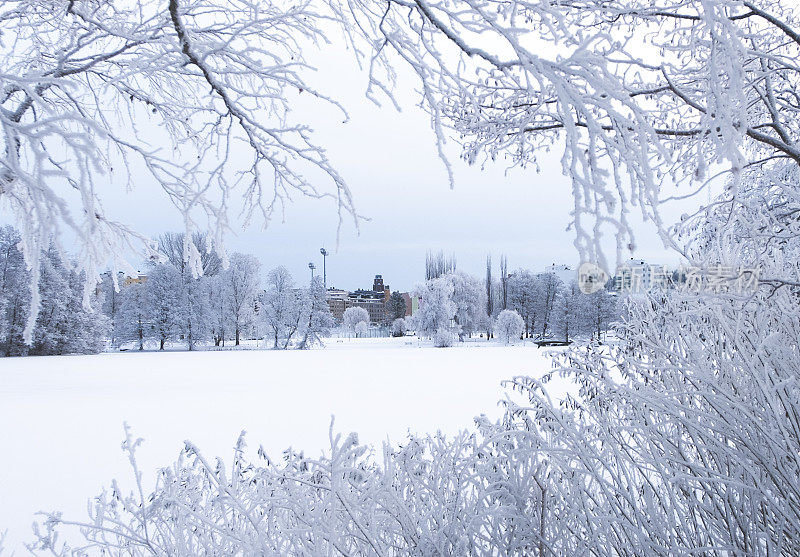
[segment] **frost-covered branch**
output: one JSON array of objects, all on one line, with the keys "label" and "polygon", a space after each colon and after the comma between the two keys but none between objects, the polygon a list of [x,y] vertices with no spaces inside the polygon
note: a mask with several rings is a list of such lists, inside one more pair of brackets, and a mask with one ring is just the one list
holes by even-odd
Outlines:
[{"label": "frost-covered branch", "polygon": [[[631,210],[654,222],[668,247],[679,247],[660,213],[661,200],[672,196],[673,183],[681,193],[691,191],[722,168],[736,175],[751,165],[769,166],[779,157],[800,165],[798,103],[798,24],[792,7],[770,0],[748,2],[673,0],[663,3],[583,0],[562,2],[475,0],[386,0],[374,4],[352,0],[348,3],[360,25],[375,35],[382,46],[378,55],[387,63],[407,63],[422,83],[422,100],[430,112],[438,138],[446,136],[446,126],[454,130],[469,164],[502,158],[512,165],[536,166],[545,152],[561,148],[563,170],[573,183],[575,244],[583,257],[610,266],[603,254],[604,237],[611,233],[617,248],[617,264],[622,258],[622,250],[635,248]],[[373,81],[382,82],[381,66],[376,66]]]},{"label": "frost-covered branch", "polygon": [[[310,69],[303,53],[328,42],[324,34],[342,25],[335,5],[308,0],[299,3],[202,0],[138,0],[123,5],[99,1],[12,0],[0,6],[0,33],[4,45],[0,57],[0,199],[23,231],[21,246],[33,275],[33,306],[25,337],[30,341],[37,305],[35,291],[39,254],[52,238],[75,237],[81,250],[77,265],[87,274],[87,297],[106,266],[126,269],[122,254],[132,251],[157,260],[154,244],[102,208],[107,187],[130,188],[144,179],[157,183],[181,214],[187,232],[210,229],[209,248],[225,258],[223,239],[231,224],[229,211],[239,209],[246,225],[255,219],[265,226],[293,194],[332,199],[341,218],[355,214],[350,192],[322,149],[312,141],[310,127],[290,113],[294,95],[310,95],[341,110],[341,106],[306,80]],[[198,254],[196,250],[186,250],[190,259]]]}]

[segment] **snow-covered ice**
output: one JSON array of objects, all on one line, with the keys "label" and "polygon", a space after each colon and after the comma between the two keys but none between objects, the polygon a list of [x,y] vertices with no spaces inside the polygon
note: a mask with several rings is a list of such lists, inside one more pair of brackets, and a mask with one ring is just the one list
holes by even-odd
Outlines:
[{"label": "snow-covered ice", "polygon": [[335,429],[341,432],[357,431],[362,442],[378,445],[383,441],[401,442],[409,430],[420,433],[440,431],[451,433],[471,426],[473,416],[483,413],[496,418],[502,414],[498,402],[505,395],[500,381],[519,374],[539,376],[552,366],[542,351],[530,344],[506,346],[497,343],[473,342],[446,349],[438,349],[410,338],[328,339],[327,348],[305,351],[238,350],[226,351],[118,353],[88,356],[12,358],[0,360],[0,531],[8,529],[7,545],[23,554],[22,542],[31,540],[30,527],[37,510],[61,510],[69,518],[86,518],[86,500],[117,477],[124,488],[130,487],[130,469],[120,448],[125,420],[145,442],[137,454],[147,487],[152,486],[153,471],[174,461],[184,439],[190,439],[208,456],[221,456],[228,463],[239,431],[247,430],[250,449],[262,445],[273,458],[290,445],[314,456],[326,448],[330,415],[336,415]]}]

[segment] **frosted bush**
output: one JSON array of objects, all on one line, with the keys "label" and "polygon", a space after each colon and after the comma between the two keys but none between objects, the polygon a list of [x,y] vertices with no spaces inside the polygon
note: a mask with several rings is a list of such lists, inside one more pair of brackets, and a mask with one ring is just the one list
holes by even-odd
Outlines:
[{"label": "frosted bush", "polygon": [[441,328],[436,331],[433,338],[435,347],[450,347],[454,344],[457,339],[457,335],[447,328]]},{"label": "frosted bush", "polygon": [[496,321],[494,330],[503,341],[508,344],[510,342],[520,338],[524,328],[524,322],[521,316],[515,310],[502,310],[498,316]]},{"label": "frosted bush", "polygon": [[357,337],[364,337],[367,333],[369,329],[368,323],[364,321],[360,321],[355,324],[354,331]]},{"label": "frosted bush", "polygon": [[392,336],[397,337],[402,337],[406,333],[407,327],[405,320],[402,318],[398,318],[393,321],[391,331]]}]

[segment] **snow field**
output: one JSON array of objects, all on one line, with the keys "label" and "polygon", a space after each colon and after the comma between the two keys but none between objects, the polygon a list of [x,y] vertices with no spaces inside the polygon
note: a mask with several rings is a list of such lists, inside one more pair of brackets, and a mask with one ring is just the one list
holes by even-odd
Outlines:
[{"label": "snow field", "polygon": [[[228,464],[239,432],[244,429],[251,452],[261,444],[273,460],[289,445],[315,457],[327,448],[330,419],[335,414],[335,432],[358,432],[360,441],[378,447],[385,440],[401,444],[408,431],[420,433],[452,432],[471,427],[473,417],[483,413],[497,419],[503,412],[497,402],[506,395],[500,382],[519,374],[539,376],[552,365],[543,351],[530,344],[506,346],[498,343],[472,342],[441,350],[412,337],[360,339],[328,338],[325,349],[302,351],[243,350],[183,352],[131,352],[81,356],[13,358],[0,361],[0,531],[8,529],[7,547],[23,555],[23,543],[31,540],[30,527],[38,510],[58,510],[71,519],[85,520],[87,500],[117,477],[124,490],[131,487],[130,468],[120,448],[125,420],[145,441],[137,453],[146,489],[152,487],[156,469],[171,464],[186,439],[196,444],[207,458],[220,457]],[[552,396],[562,396],[564,387],[553,382]]]}]

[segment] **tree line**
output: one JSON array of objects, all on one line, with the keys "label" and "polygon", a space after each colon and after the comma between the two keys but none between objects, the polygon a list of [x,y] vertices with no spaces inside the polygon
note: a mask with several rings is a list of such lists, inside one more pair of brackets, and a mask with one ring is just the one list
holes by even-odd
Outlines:
[{"label": "tree line", "polygon": [[[21,239],[17,230],[9,226],[0,228],[0,356],[44,355],[72,353],[95,353],[103,349],[111,321],[99,310],[99,297],[93,292],[89,292],[87,303],[85,274],[64,263],[56,245],[51,244],[41,255],[35,269],[29,269],[22,251],[18,248]],[[40,309],[35,317],[31,343],[25,343],[24,332],[29,321],[32,296],[38,297],[37,304]],[[31,288],[34,271],[38,278],[33,294]]]},{"label": "tree line", "polygon": [[[32,341],[26,344],[24,333],[30,314],[33,275],[19,246],[21,239],[19,232],[10,226],[0,229],[0,353],[4,356],[49,355],[76,353],[96,353],[112,347],[139,350],[151,347],[163,350],[173,343],[179,343],[191,350],[207,345],[223,347],[227,344],[239,345],[243,339],[266,338],[273,349],[309,348],[328,335],[335,321],[329,311],[322,279],[316,277],[307,285],[296,285],[289,271],[280,265],[268,273],[266,285],[262,284],[260,263],[253,255],[232,253],[225,264],[216,252],[202,249],[207,240],[206,234],[196,233],[188,240],[183,233],[164,233],[158,239],[158,251],[163,259],[149,264],[145,279],[126,279],[124,274],[105,273],[96,288],[86,288],[85,276],[64,258],[61,250],[52,244],[40,257],[35,293],[39,298]],[[184,257],[186,242],[196,249],[196,262]]]},{"label": "tree line", "polygon": [[[308,286],[297,286],[287,268],[279,266],[268,272],[265,288],[261,280],[261,264],[250,254],[232,253],[225,266],[215,252],[208,250],[202,252],[199,259],[202,274],[196,277],[186,263],[184,246],[185,236],[180,233],[166,233],[159,238],[159,250],[168,260],[153,266],[144,282],[129,284],[117,294],[111,277],[106,277],[103,284],[106,302],[104,309],[114,325],[112,343],[115,347],[131,342],[134,349],[143,350],[147,342],[154,342],[161,351],[170,342],[182,342],[192,351],[199,345],[212,344],[216,347],[237,346],[245,339],[264,338],[275,349],[308,348],[330,334],[334,322],[329,310],[322,280],[315,276]],[[205,246],[206,235],[197,232],[191,240],[193,246]]]},{"label": "tree line", "polygon": [[[567,342],[579,337],[599,339],[620,313],[618,298],[615,293],[605,288],[589,295],[581,292],[575,280],[565,284],[554,272],[537,273],[524,268],[508,273],[507,257],[501,257],[499,279],[493,279],[491,255],[487,257],[486,275],[483,281],[455,268],[455,258],[446,258],[441,254],[428,256],[426,260],[426,281],[415,288],[414,295],[420,298],[420,305],[410,324],[420,334],[433,338],[437,346],[449,346],[456,340],[461,341],[476,334],[484,334],[489,338],[500,332],[506,340],[516,337],[557,339]],[[517,319],[508,314],[516,314]]]}]

